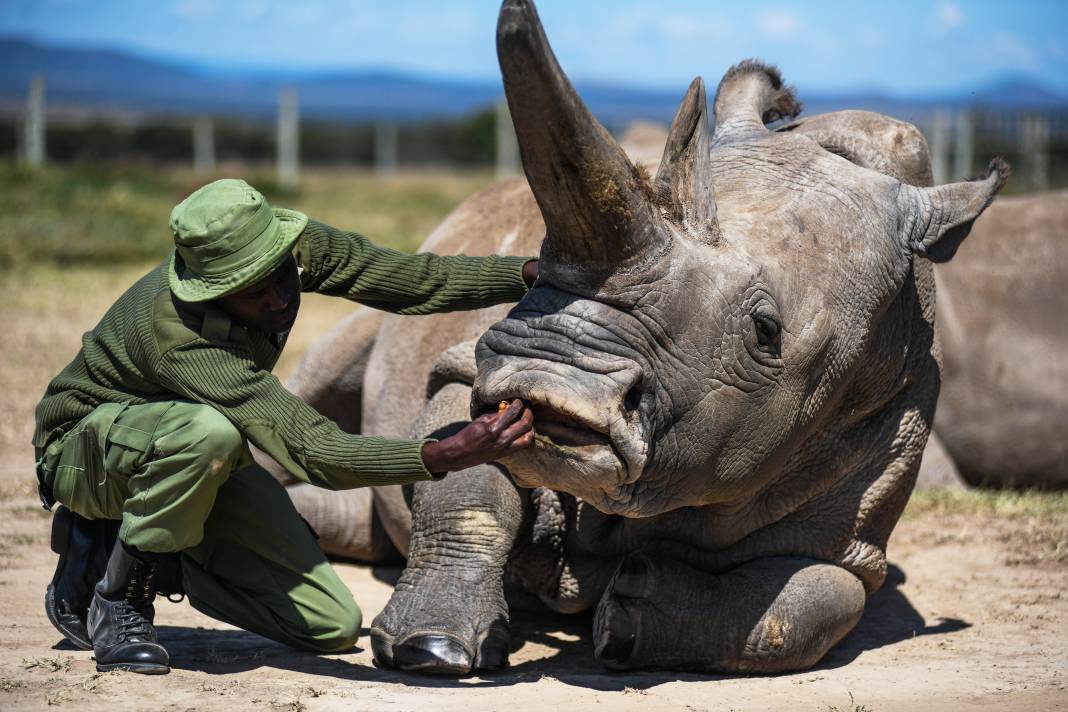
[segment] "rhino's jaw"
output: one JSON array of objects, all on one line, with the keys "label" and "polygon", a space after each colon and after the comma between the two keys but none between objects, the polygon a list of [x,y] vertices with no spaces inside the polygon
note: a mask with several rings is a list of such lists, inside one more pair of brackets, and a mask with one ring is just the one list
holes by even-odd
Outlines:
[{"label": "rhino's jaw", "polygon": [[546,487],[580,497],[606,513],[640,516],[640,508],[634,498],[635,486],[645,468],[648,450],[639,417],[623,407],[623,398],[616,395],[635,379],[636,365],[606,374],[589,374],[559,363],[521,358],[504,358],[497,356],[483,361],[473,393],[475,411],[495,409],[500,401],[521,398],[534,411],[536,436],[532,447],[503,459],[503,463],[521,487]]}]

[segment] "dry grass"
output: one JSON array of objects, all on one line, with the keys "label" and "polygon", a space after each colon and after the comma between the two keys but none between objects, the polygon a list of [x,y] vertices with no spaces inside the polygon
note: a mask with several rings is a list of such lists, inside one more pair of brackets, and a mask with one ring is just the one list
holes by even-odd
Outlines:
[{"label": "dry grass", "polygon": [[938,489],[927,489],[914,492],[903,515],[905,520],[925,516],[950,516],[954,515],[977,516],[991,516],[1001,519],[1013,519],[1032,518],[1068,524],[1068,492],[1016,491]]},{"label": "dry grass", "polygon": [[[196,176],[189,171],[136,165],[55,167],[33,171],[0,162],[0,270],[42,265],[133,264],[159,260],[172,247],[168,221],[173,206],[210,178]],[[250,166],[223,166],[215,177],[242,177],[263,191],[272,205],[294,208],[328,224],[360,231],[378,243],[413,251],[447,212],[469,195],[489,185],[493,179],[489,172],[435,171],[405,172],[383,179],[363,170],[322,170],[305,172],[299,192],[277,190],[271,173]]]},{"label": "dry grass", "polygon": [[47,672],[69,672],[75,659],[70,656],[54,656],[50,657],[42,657],[23,659],[23,668],[27,670],[43,670]]}]

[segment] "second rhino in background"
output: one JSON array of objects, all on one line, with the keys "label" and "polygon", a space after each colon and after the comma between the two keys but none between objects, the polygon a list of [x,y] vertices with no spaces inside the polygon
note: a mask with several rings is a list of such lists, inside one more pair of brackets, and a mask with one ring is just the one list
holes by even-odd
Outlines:
[{"label": "second rhino in background", "polygon": [[935,418],[935,431],[963,479],[970,485],[1054,489],[1068,488],[1068,334],[1068,190],[998,199],[977,222],[970,237],[953,261],[935,266],[937,305],[936,329],[943,351],[943,381]]}]

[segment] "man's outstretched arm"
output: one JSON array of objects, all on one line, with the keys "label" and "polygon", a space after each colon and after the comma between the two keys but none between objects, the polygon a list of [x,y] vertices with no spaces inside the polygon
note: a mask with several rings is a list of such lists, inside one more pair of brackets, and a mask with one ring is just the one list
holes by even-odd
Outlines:
[{"label": "man's outstretched arm", "polygon": [[498,304],[518,301],[537,277],[536,258],[493,255],[483,257],[441,256],[429,253],[409,254],[376,245],[357,233],[344,231],[310,220],[296,247],[297,261],[303,269],[301,277],[302,290],[343,297],[377,308],[401,314],[424,314],[482,308]]}]

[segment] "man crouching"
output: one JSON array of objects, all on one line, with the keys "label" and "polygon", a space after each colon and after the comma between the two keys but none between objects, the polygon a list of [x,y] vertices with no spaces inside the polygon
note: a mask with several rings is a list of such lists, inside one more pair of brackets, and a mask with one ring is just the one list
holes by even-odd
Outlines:
[{"label": "man crouching", "polygon": [[194,607],[210,616],[295,647],[322,652],[346,651],[357,639],[362,616],[351,595],[327,561],[281,485],[250,459],[250,441],[299,479],[330,489],[416,482],[486,462],[531,444],[533,415],[517,400],[500,413],[484,415],[444,440],[397,440],[348,434],[284,388],[272,373],[298,312],[301,291],[337,296],[404,315],[480,308],[518,300],[538,275],[533,258],[410,255],[373,245],[366,238],[313,221],[295,211],[271,208],[261,194],[242,180],[225,179],[201,187],[173,210],[170,223],[176,246],[170,257],[127,290],[83,339],[79,354],[50,384],[36,411],[35,445],[40,496],[48,510],[60,501],[53,520],[52,548],[61,556],[44,604],[50,620],[75,647],[94,650],[99,671],[169,672],[169,655],[155,638],[153,601],[157,592],[187,595]]}]

